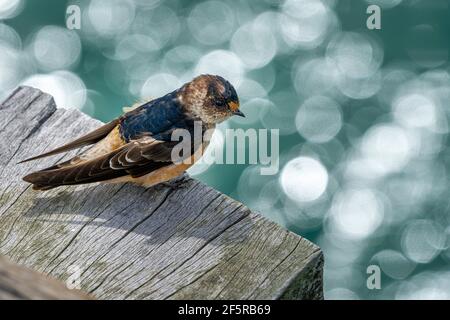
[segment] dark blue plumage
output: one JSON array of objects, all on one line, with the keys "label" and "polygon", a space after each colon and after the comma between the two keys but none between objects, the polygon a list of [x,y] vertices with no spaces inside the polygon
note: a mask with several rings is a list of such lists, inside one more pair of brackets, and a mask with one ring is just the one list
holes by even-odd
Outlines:
[{"label": "dark blue plumage", "polygon": [[120,132],[123,138],[127,142],[137,139],[145,135],[149,135],[158,140],[170,141],[170,135],[173,128],[188,128],[192,120],[188,119],[177,97],[177,90],[162,97],[146,103],[134,110],[128,113],[121,118],[120,128]]}]

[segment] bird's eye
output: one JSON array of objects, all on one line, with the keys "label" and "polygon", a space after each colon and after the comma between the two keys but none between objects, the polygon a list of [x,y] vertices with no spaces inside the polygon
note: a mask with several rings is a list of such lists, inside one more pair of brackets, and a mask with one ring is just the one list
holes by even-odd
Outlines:
[{"label": "bird's eye", "polygon": [[216,106],[224,106],[226,104],[224,100],[218,99],[216,99],[215,102],[214,102]]}]

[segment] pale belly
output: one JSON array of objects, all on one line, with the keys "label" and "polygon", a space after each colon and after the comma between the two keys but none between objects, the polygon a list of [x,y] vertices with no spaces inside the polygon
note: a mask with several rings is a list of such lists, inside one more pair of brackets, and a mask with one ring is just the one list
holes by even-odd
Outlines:
[{"label": "pale belly", "polygon": [[171,165],[154,171],[143,176],[138,178],[134,178],[130,176],[126,176],[110,180],[104,182],[108,183],[124,183],[129,182],[145,187],[150,187],[156,185],[160,183],[165,182],[182,175],[192,164],[182,164],[178,165]]}]

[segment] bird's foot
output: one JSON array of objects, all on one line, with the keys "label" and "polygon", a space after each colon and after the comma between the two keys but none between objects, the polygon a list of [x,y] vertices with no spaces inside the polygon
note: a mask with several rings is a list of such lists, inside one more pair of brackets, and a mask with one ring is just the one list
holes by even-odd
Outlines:
[{"label": "bird's foot", "polygon": [[188,180],[188,176],[187,174],[183,174],[183,175],[165,182],[160,183],[161,186],[168,187],[173,190],[178,189],[185,187]]}]

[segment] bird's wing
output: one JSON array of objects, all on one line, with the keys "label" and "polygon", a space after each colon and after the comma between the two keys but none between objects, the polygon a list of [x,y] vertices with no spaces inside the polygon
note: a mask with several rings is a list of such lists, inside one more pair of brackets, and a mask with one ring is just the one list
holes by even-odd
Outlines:
[{"label": "bird's wing", "polygon": [[67,144],[55,149],[40,155],[24,160],[18,163],[22,163],[34,160],[53,155],[68,151],[74,149],[88,145],[96,143],[104,138],[119,124],[120,120],[116,119],[85,135]]},{"label": "bird's wing", "polygon": [[47,190],[62,185],[70,185],[103,181],[121,177],[127,175],[134,177],[139,177],[165,166],[173,164],[171,157],[172,150],[177,142],[156,140],[150,137],[146,137],[133,141],[109,153],[75,165],[58,168],[51,168],[29,174],[22,179],[33,184],[34,189],[43,190]]}]

